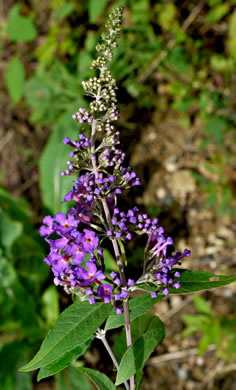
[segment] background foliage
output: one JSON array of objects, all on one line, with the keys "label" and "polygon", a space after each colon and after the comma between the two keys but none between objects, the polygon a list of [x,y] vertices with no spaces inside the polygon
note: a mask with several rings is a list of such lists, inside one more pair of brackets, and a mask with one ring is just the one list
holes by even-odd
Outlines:
[{"label": "background foliage", "polygon": [[[119,95],[121,114],[119,125],[123,129],[124,147],[147,189],[152,178],[152,161],[140,162],[135,155],[136,142],[144,139],[142,131],[150,123],[159,132],[159,123],[166,117],[173,117],[177,125],[176,143],[180,142],[180,150],[188,145],[190,156],[188,166],[197,196],[203,199],[199,207],[211,212],[223,225],[227,214],[229,225],[233,227],[236,210],[235,201],[235,132],[236,9],[234,0],[179,1],[125,0],[121,1],[89,0],[12,1],[6,0],[0,9],[0,41],[2,88],[0,95],[1,113],[1,163],[0,218],[1,276],[0,299],[1,323],[0,354],[1,358],[0,379],[3,390],[33,389],[36,381],[29,373],[20,373],[16,370],[33,356],[61,310],[72,301],[52,285],[47,265],[42,261],[48,251],[38,234],[38,228],[43,215],[65,209],[65,205],[60,203],[71,186],[71,178],[61,178],[60,171],[65,169],[68,151],[61,142],[65,136],[74,137],[79,128],[70,117],[79,107],[88,105],[82,94],[81,81],[93,74],[88,67],[95,54],[95,47],[101,33],[103,22],[111,7],[124,4],[126,11],[123,32],[111,66],[111,71],[119,83]],[[227,340],[231,340],[235,319],[230,317],[230,312],[223,317],[214,316],[203,302],[195,300],[196,308],[202,315],[192,317],[184,316],[186,326],[185,335],[200,329],[204,334],[198,346],[202,353],[210,343],[217,343],[217,356],[227,360],[228,352]],[[161,217],[168,215],[167,224],[174,233],[186,241],[194,233],[193,229],[180,228],[186,221],[184,215],[189,204],[187,197],[182,205],[170,195],[157,198],[153,202],[138,191],[136,195],[141,207],[145,204],[150,212]],[[92,389],[86,378],[86,369],[77,370],[72,366],[53,380],[57,389],[65,389],[69,379],[72,390],[80,383],[82,389]],[[132,272],[137,273],[141,249],[139,244],[129,249]],[[231,250],[236,241],[225,239],[223,246]],[[216,329],[213,341],[206,330],[212,326]],[[163,169],[159,159],[155,164],[155,170]],[[74,364],[83,367],[84,362],[80,360]],[[186,136],[183,146],[181,139],[183,132]],[[107,251],[112,268],[113,259]],[[123,202],[130,203],[131,199],[127,197]],[[165,150],[164,140],[159,140],[161,144]],[[186,168],[180,164],[177,171]],[[213,254],[203,250],[202,255]],[[171,161],[175,161],[174,150]]]}]

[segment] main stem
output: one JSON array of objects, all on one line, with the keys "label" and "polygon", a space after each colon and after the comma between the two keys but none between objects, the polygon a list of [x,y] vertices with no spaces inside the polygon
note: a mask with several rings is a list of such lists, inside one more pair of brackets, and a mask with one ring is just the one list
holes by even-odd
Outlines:
[{"label": "main stem", "polygon": [[[125,322],[125,326],[127,346],[128,347],[132,346],[132,340],[130,322],[129,308],[128,301],[124,299],[123,304]],[[91,157],[93,169],[96,178],[100,177],[99,176],[96,159],[95,144],[96,123],[96,119],[92,120],[91,143],[91,149],[92,159]],[[126,280],[124,271],[121,258],[119,247],[115,236],[112,240],[115,256],[119,271],[121,281],[124,286],[126,285]],[[108,226],[111,231],[113,227],[109,208],[107,203],[106,198],[102,198],[102,203],[106,219]],[[134,375],[130,379],[130,390],[134,390]],[[97,98],[99,98],[100,92],[99,89]]]}]

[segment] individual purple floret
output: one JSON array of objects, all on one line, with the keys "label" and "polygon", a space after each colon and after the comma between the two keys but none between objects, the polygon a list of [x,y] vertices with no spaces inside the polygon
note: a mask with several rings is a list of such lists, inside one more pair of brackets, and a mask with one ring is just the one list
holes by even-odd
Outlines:
[{"label": "individual purple floret", "polygon": [[102,298],[104,299],[104,303],[110,303],[111,299],[112,291],[112,286],[108,284],[102,284],[98,287],[97,292],[98,297]]}]

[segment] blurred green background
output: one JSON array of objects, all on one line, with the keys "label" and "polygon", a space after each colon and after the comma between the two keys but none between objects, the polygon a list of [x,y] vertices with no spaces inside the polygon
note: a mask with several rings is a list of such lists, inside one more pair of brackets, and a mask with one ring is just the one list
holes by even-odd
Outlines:
[{"label": "blurred green background", "polygon": [[[59,172],[65,169],[69,151],[61,142],[65,135],[75,139],[81,127],[73,122],[71,116],[80,107],[88,106],[80,82],[94,74],[89,67],[107,15],[112,7],[122,5],[126,8],[119,48],[115,52],[110,69],[117,80],[121,114],[117,127],[121,130],[122,146],[127,154],[127,162],[132,165],[142,180],[143,187],[121,198],[126,208],[135,202],[141,209],[145,207],[152,217],[158,216],[161,224],[175,239],[176,249],[182,250],[186,247],[192,249],[192,257],[185,266],[225,274],[235,272],[236,183],[236,149],[235,136],[236,112],[236,0],[208,0],[193,1],[111,0],[27,0],[23,1],[4,0],[0,5],[0,69],[1,81],[0,104],[0,186],[0,276],[0,388],[4,390],[53,389],[92,389],[91,385],[76,372],[76,364],[95,367],[112,376],[112,367],[108,360],[100,359],[104,351],[95,343],[83,359],[54,377],[37,384],[35,373],[19,373],[17,369],[32,357],[58,315],[72,300],[59,288],[54,287],[49,269],[43,261],[48,249],[37,232],[43,216],[65,210],[66,206],[60,204],[65,194],[71,187],[71,178],[62,178]],[[169,362],[165,367],[153,366],[146,370],[142,389],[190,389],[204,382],[214,366],[220,362],[222,370],[235,362],[236,347],[235,286],[204,294],[202,300],[195,299],[195,307],[184,298],[172,297],[160,304],[157,313],[166,320],[168,337],[159,352],[169,354],[176,350],[196,346],[204,356],[188,362]],[[138,275],[141,264],[143,242],[134,241],[129,244],[130,273]],[[212,378],[209,388],[231,389],[235,379],[235,368]],[[205,352],[212,343],[215,347],[210,355]],[[182,339],[180,335],[184,329],[184,335],[192,337]],[[181,319],[182,311],[189,312]]]}]

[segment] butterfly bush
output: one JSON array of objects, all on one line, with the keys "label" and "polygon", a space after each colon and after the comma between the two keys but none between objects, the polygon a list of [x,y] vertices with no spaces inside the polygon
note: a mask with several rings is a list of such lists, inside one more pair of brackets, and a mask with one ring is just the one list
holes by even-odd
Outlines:
[{"label": "butterfly bush", "polygon": [[[97,302],[111,303],[116,309],[117,314],[122,314],[124,303],[129,299],[131,292],[143,283],[155,286],[156,291],[150,294],[154,299],[158,294],[169,295],[170,288],[179,289],[181,284],[178,280],[180,273],[175,267],[181,264],[183,258],[190,255],[190,251],[186,249],[181,253],[173,254],[173,241],[159,224],[158,218],[151,219],[146,213],[141,212],[135,204],[130,210],[123,210],[119,202],[119,196],[123,191],[142,184],[133,169],[125,164],[125,153],[119,148],[120,140],[120,132],[116,130],[113,124],[119,117],[116,94],[116,83],[107,67],[108,63],[112,60],[113,49],[117,47],[123,10],[120,6],[110,14],[106,27],[106,31],[102,35],[102,42],[97,45],[96,50],[101,54],[91,63],[91,67],[99,75],[81,83],[85,92],[92,99],[88,110],[82,107],[71,117],[82,126],[86,134],[90,133],[90,138],[81,132],[76,140],[70,140],[67,136],[63,141],[66,147],[71,148],[65,171],[61,172],[62,176],[75,175],[71,191],[65,194],[64,202],[74,201],[74,206],[68,209],[67,216],[59,211],[54,217],[46,216],[40,229],[40,233],[50,246],[50,252],[44,260],[51,268],[54,275],[54,284],[63,286],[68,293],[75,293],[83,300],[88,300],[91,305]],[[144,250],[144,264],[142,276],[138,280],[126,279],[120,253],[124,253],[125,244],[134,239],[138,235],[144,235],[148,241]],[[102,246],[104,239],[111,240],[120,273],[113,272],[107,273]],[[98,133],[102,133],[102,137],[97,137]],[[101,143],[97,140],[102,138]]]}]

